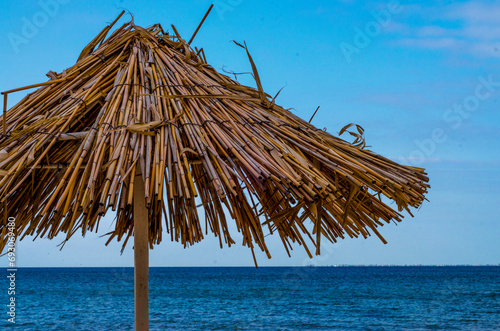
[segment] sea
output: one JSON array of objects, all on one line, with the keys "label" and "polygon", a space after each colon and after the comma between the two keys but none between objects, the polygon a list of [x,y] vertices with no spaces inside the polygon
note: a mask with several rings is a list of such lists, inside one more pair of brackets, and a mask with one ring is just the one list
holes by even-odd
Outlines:
[{"label": "sea", "polygon": [[[150,268],[150,330],[500,330],[500,266],[414,267],[395,267],[258,267],[186,267]],[[9,279],[4,276],[1,304],[4,310],[0,329],[41,330],[134,330],[134,305],[133,268],[22,268],[16,270],[15,295],[8,295]],[[11,297],[15,297],[15,323],[9,322],[8,305]],[[3,273],[8,276],[9,272],[4,268]]]}]

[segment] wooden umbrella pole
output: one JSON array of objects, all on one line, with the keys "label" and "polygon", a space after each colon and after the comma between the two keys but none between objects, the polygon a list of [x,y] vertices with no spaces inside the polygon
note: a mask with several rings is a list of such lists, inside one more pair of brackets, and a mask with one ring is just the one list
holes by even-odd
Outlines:
[{"label": "wooden umbrella pole", "polygon": [[[149,279],[149,232],[148,211],[146,207],[145,196],[145,187],[142,175],[138,169],[135,177],[134,184],[134,210],[133,208],[134,218],[134,283],[135,305],[135,331],[144,331],[149,330],[149,305],[148,301],[149,293],[148,283]],[[140,169],[140,165],[136,168]]]}]

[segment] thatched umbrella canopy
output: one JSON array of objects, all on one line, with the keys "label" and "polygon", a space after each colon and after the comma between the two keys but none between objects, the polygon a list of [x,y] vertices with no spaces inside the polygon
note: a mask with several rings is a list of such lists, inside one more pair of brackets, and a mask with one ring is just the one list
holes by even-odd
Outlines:
[{"label": "thatched umbrella canopy", "polygon": [[[349,143],[317,128],[276,104],[263,89],[255,66],[247,50],[258,89],[245,86],[213,69],[206,61],[203,50],[192,49],[173,27],[174,35],[166,33],[159,24],[146,29],[135,25],[132,21],[123,25],[106,38],[111,25],[102,31],[82,52],[76,64],[60,73],[49,72],[50,81],[32,87],[41,87],[29,94],[4,115],[4,133],[0,139],[0,214],[15,216],[17,233],[21,238],[27,235],[53,238],[62,232],[69,238],[77,232],[97,231],[100,218],[110,209],[116,212],[116,222],[108,238],[126,241],[134,234],[134,193],[144,182],[143,202],[149,222],[147,227],[149,245],[159,244],[167,232],[170,240],[180,241],[185,246],[199,242],[209,231],[219,238],[221,246],[235,243],[228,229],[228,216],[234,220],[243,237],[243,244],[253,249],[256,245],[270,257],[265,241],[266,233],[277,233],[288,252],[294,242],[303,246],[312,258],[307,242],[311,243],[319,255],[321,237],[333,242],[339,238],[375,235],[384,240],[376,229],[385,223],[402,220],[401,210],[420,206],[429,187],[424,169],[400,165],[364,148],[360,127],[356,143]],[[5,216],[2,221],[0,244],[4,249],[7,233]],[[384,202],[383,196],[396,202],[399,212],[394,210]],[[202,220],[198,213],[198,208],[204,211]]]}]

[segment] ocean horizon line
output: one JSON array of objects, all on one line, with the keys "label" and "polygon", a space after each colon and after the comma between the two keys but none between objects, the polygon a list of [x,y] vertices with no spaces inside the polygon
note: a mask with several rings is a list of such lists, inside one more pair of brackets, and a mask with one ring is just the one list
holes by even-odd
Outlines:
[{"label": "ocean horizon line", "polygon": [[[450,264],[428,265],[420,264],[410,265],[389,264],[385,265],[381,264],[369,264],[365,265],[355,264],[344,264],[340,265],[323,265],[319,266],[315,265],[297,266],[258,266],[258,269],[263,268],[332,268],[367,267],[378,267],[382,268],[387,267],[460,267],[500,267],[500,264]],[[19,267],[19,266],[15,269],[100,269],[123,268],[128,268],[133,269],[133,266],[50,266],[46,267],[40,266],[33,266]],[[149,269],[160,268],[257,268],[253,265],[246,266],[150,266]],[[2,267],[2,269],[11,269],[13,268]]]}]

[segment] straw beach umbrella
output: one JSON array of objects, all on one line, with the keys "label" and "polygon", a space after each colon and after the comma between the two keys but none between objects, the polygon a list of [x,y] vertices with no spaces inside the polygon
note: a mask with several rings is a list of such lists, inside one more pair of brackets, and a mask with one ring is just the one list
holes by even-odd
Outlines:
[{"label": "straw beach umbrella", "polygon": [[[253,251],[257,247],[270,257],[264,238],[269,232],[279,236],[288,254],[293,243],[303,246],[310,257],[320,253],[321,239],[335,242],[340,238],[376,235],[385,243],[377,228],[392,221],[402,221],[401,211],[420,206],[429,187],[424,169],[400,165],[365,148],[362,128],[352,125],[344,127],[340,133],[349,132],[356,140],[349,143],[313,126],[280,106],[263,90],[256,67],[245,44],[236,44],[246,50],[258,89],[242,85],[212,68],[206,61],[203,49],[193,48],[181,37],[173,25],[173,34],[166,33],[159,24],[146,28],[136,26],[132,20],[109,33],[122,14],[94,38],[82,51],[76,64],[60,73],[49,72],[50,81],[4,92],[3,134],[0,139],[0,212],[2,216],[0,244],[3,251],[7,240],[7,216],[15,216],[17,235],[53,238],[62,233],[68,238],[78,232],[97,231],[100,218],[111,210],[117,215],[109,240],[123,241],[124,248],[131,236],[134,240],[136,292],[136,329],[146,329],[148,322],[148,250],[165,239],[181,242],[185,246],[193,245],[210,232],[218,238],[221,246],[235,244],[228,226],[229,219],[234,219],[243,243]],[[19,90],[39,87],[6,112],[7,94]],[[396,203],[398,210],[394,210],[385,203],[390,199]],[[199,209],[203,211],[204,219],[200,218]]]}]

